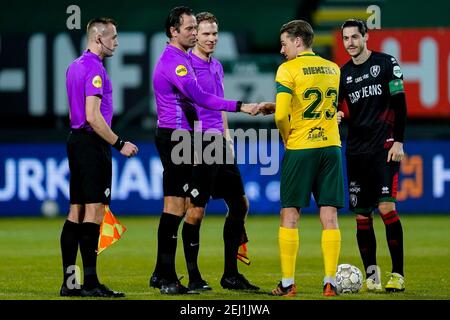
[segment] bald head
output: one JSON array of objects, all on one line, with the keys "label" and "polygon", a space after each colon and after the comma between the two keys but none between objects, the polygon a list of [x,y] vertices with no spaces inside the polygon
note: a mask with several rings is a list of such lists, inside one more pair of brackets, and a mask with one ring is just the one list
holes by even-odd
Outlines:
[{"label": "bald head", "polygon": [[114,19],[103,17],[101,18],[95,18],[89,21],[87,27],[87,36],[89,40],[95,40],[95,39],[97,35],[104,36],[105,36],[108,31],[108,25],[110,24],[116,27],[118,25],[117,24]]}]

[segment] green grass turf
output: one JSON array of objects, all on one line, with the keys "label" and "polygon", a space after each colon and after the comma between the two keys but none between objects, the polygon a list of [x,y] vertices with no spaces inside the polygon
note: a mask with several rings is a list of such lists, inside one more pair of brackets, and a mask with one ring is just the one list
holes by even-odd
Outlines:
[{"label": "green grass turf", "polygon": [[[223,253],[222,230],[224,218],[220,216],[206,216],[201,231],[201,244],[199,264],[203,276],[214,289],[196,296],[162,296],[157,289],[148,288],[148,281],[155,264],[158,217],[133,217],[119,216],[120,220],[128,229],[121,240],[105,251],[98,257],[98,269],[100,280],[115,290],[126,291],[127,299],[226,300],[252,300],[275,299],[265,294],[245,293],[222,289],[219,283],[223,268]],[[0,299],[60,299],[58,293],[62,278],[62,273],[59,240],[63,219],[25,218],[0,218]],[[405,258],[406,292],[393,294],[370,294],[365,292],[343,295],[333,299],[450,299],[450,216],[411,216],[403,215],[402,220],[405,238]],[[261,287],[264,293],[272,290],[281,277],[277,236],[279,216],[249,216],[246,223],[250,240],[248,247],[252,262],[249,267],[239,262],[239,269],[250,281]],[[297,297],[288,299],[322,299],[323,260],[320,247],[321,227],[317,215],[304,215],[300,222],[300,250],[296,269]],[[351,215],[341,215],[342,245],[340,263],[350,263],[362,268],[355,236],[355,224]],[[378,246],[378,263],[381,267],[383,284],[387,281],[384,275],[391,267],[384,228],[378,216],[375,223]],[[187,285],[187,274],[180,235],[177,253],[177,271],[179,276],[184,275],[183,283]],[[76,262],[81,265],[80,256]],[[280,300],[287,298],[274,298]]]}]

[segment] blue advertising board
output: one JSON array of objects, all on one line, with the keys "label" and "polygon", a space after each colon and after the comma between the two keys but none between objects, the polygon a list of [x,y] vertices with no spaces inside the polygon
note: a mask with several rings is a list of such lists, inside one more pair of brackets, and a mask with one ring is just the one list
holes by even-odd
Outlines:
[{"label": "blue advertising board", "polygon": [[[69,176],[68,163],[64,144],[0,144],[0,216],[40,216],[49,204],[57,205],[58,213],[64,215],[68,212],[69,202]],[[399,181],[398,210],[403,213],[450,213],[450,141],[410,141],[405,144],[406,156],[402,163]],[[132,158],[125,158],[113,149],[113,161],[112,210],[118,214],[137,215],[159,215],[163,206],[162,168],[154,143],[138,143],[140,149],[139,156]],[[280,208],[279,199],[279,169],[284,147],[279,146],[280,152],[267,153],[271,156],[261,157],[260,146],[247,145],[245,164],[239,164],[250,206],[250,214],[278,214]],[[222,200],[212,200],[207,208],[207,214],[224,214],[227,210]],[[318,212],[315,203],[312,198],[311,206],[302,210],[306,212]],[[348,212],[348,206],[340,211]]]}]

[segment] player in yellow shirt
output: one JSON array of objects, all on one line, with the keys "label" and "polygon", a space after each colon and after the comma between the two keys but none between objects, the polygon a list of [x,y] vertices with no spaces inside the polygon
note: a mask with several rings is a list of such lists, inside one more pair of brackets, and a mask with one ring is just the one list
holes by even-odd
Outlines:
[{"label": "player in yellow shirt", "polygon": [[[277,91],[275,113],[275,120],[286,148],[281,171],[281,221],[279,231],[279,243],[282,275],[282,279],[270,295],[283,296],[294,296],[296,292],[294,276],[299,245],[298,223],[301,209],[310,205],[311,192],[320,210],[320,219],[323,229],[321,242],[325,268],[323,292],[325,296],[336,296],[335,276],[341,245],[341,237],[337,219],[337,209],[344,207],[344,189],[340,138],[336,117],[340,71],[339,67],[334,63],[316,55],[311,48],[314,35],[312,27],[306,22],[301,20],[294,20],[282,26],[280,32],[281,52],[288,60],[278,68],[276,77]],[[260,108],[261,113],[270,113],[269,107]]]}]

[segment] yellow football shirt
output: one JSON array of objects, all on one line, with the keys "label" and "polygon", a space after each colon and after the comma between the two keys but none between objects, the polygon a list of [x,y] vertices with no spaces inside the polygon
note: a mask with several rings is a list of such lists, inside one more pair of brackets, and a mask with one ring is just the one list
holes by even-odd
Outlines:
[{"label": "yellow football shirt", "polygon": [[339,131],[336,117],[340,76],[340,69],[335,63],[320,57],[309,51],[301,52],[296,58],[279,65],[276,77],[277,90],[275,120],[287,149],[303,149],[318,148],[330,146],[341,146]]}]

